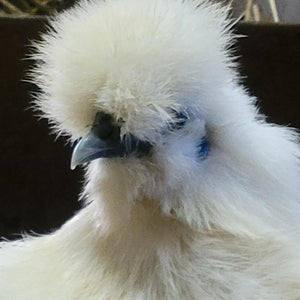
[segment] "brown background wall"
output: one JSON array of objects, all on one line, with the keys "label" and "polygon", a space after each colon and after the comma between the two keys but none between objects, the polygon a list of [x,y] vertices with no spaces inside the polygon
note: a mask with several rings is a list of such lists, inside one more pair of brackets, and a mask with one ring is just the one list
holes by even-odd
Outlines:
[{"label": "brown background wall", "polygon": [[[44,29],[45,19],[0,18],[0,173],[0,235],[11,238],[17,237],[13,234],[32,230],[39,233],[44,233],[58,227],[80,207],[77,196],[81,188],[82,175],[80,170],[70,171],[69,164],[71,149],[61,140],[55,141],[54,136],[49,136],[46,120],[39,121],[33,117],[32,111],[28,110],[30,99],[27,91],[34,91],[35,87],[28,83],[21,81],[30,63],[22,59],[28,50],[29,39],[37,38],[40,31]],[[262,26],[242,24],[237,26],[237,31],[248,36],[239,40],[237,47],[237,53],[242,56],[240,60],[240,69],[243,75],[243,80],[252,94],[259,97],[261,110],[270,116],[269,120],[275,122],[300,128],[300,86],[299,81],[300,59],[300,26]]]}]

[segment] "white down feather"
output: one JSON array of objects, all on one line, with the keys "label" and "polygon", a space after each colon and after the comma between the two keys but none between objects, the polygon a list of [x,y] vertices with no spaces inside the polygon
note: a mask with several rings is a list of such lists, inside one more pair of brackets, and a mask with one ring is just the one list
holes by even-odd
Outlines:
[{"label": "white down feather", "polygon": [[[103,111],[125,121],[121,134],[132,133],[139,138],[152,142],[154,146],[151,156],[94,160],[86,168],[86,180],[81,197],[85,202],[83,209],[57,231],[45,236],[29,237],[13,242],[2,242],[0,252],[0,299],[61,300],[77,299],[118,300],[184,299],[189,300],[300,300],[299,158],[300,154],[296,133],[290,129],[266,123],[255,107],[255,102],[239,83],[232,56],[229,49],[233,41],[228,14],[229,9],[206,1],[156,0],[101,0],[83,2],[53,19],[49,31],[36,46],[34,58],[39,62],[33,71],[33,80],[42,90],[36,100],[36,106],[50,122],[57,133],[67,135],[72,142],[89,132],[97,111]],[[181,130],[164,135],[162,133],[174,120],[173,112],[184,109],[192,116]],[[208,137],[211,149],[205,160],[196,160],[195,143],[204,136]]]}]

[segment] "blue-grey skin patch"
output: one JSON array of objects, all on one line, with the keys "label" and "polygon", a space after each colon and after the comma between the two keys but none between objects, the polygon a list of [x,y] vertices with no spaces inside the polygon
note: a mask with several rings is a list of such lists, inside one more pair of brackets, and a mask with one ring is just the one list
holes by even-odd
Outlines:
[{"label": "blue-grey skin patch", "polygon": [[[197,153],[197,158],[201,159],[202,160],[206,158],[210,150],[210,144],[208,138],[205,136],[201,138],[201,139],[197,144],[196,149],[197,147],[196,155]],[[178,130],[184,127],[188,119],[188,116],[182,112],[175,112],[176,119],[178,120],[172,128],[173,129]]]},{"label": "blue-grey skin patch", "polygon": [[204,137],[203,137],[197,145],[197,157],[201,159],[202,160],[206,158],[210,150],[210,145],[209,141],[206,136]]}]

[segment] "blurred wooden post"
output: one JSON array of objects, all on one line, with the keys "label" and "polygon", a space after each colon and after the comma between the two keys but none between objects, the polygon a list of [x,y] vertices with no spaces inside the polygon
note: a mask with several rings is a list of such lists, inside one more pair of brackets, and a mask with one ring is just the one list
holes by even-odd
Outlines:
[{"label": "blurred wooden post", "polygon": [[273,18],[274,22],[277,23],[279,22],[279,18],[276,4],[275,0],[269,0],[269,2]]},{"label": "blurred wooden post", "polygon": [[251,20],[252,19],[251,16],[251,10],[253,2],[252,0],[248,0],[247,2],[247,6],[246,7],[244,20],[247,22]]},{"label": "blurred wooden post", "polygon": [[259,8],[257,4],[254,4],[252,8],[254,20],[255,22],[259,22],[261,20]]},{"label": "blurred wooden post", "polygon": [[219,2],[223,4],[228,4],[233,7],[232,14],[233,18],[238,18],[244,14],[244,21],[252,21],[268,23],[300,23],[300,0],[210,0],[212,1]]},{"label": "blurred wooden post", "polygon": [[17,7],[8,1],[6,0],[0,0],[0,2],[9,12],[15,14],[19,14],[23,12],[17,8]]}]

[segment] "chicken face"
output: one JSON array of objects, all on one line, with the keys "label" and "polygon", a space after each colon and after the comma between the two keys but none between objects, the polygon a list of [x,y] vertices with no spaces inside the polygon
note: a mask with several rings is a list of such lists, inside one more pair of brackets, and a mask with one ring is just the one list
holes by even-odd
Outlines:
[{"label": "chicken face", "polygon": [[[132,154],[136,155],[138,157],[149,155],[150,151],[153,146],[149,141],[140,140],[133,135],[127,133],[125,136],[121,137],[121,131],[122,121],[118,124],[114,123],[114,119],[111,115],[100,112],[98,112],[93,123],[90,133],[80,140],[76,146],[72,155],[71,168],[74,169],[77,165],[89,162],[95,159],[100,158],[126,157]],[[175,118],[173,123],[168,123],[168,128],[161,132],[162,140],[166,139],[166,136],[174,131],[182,129],[185,125],[187,121],[187,116],[182,113],[175,113]],[[209,148],[208,138],[204,137],[193,147],[196,151],[194,155],[202,158],[207,155]]]}]

